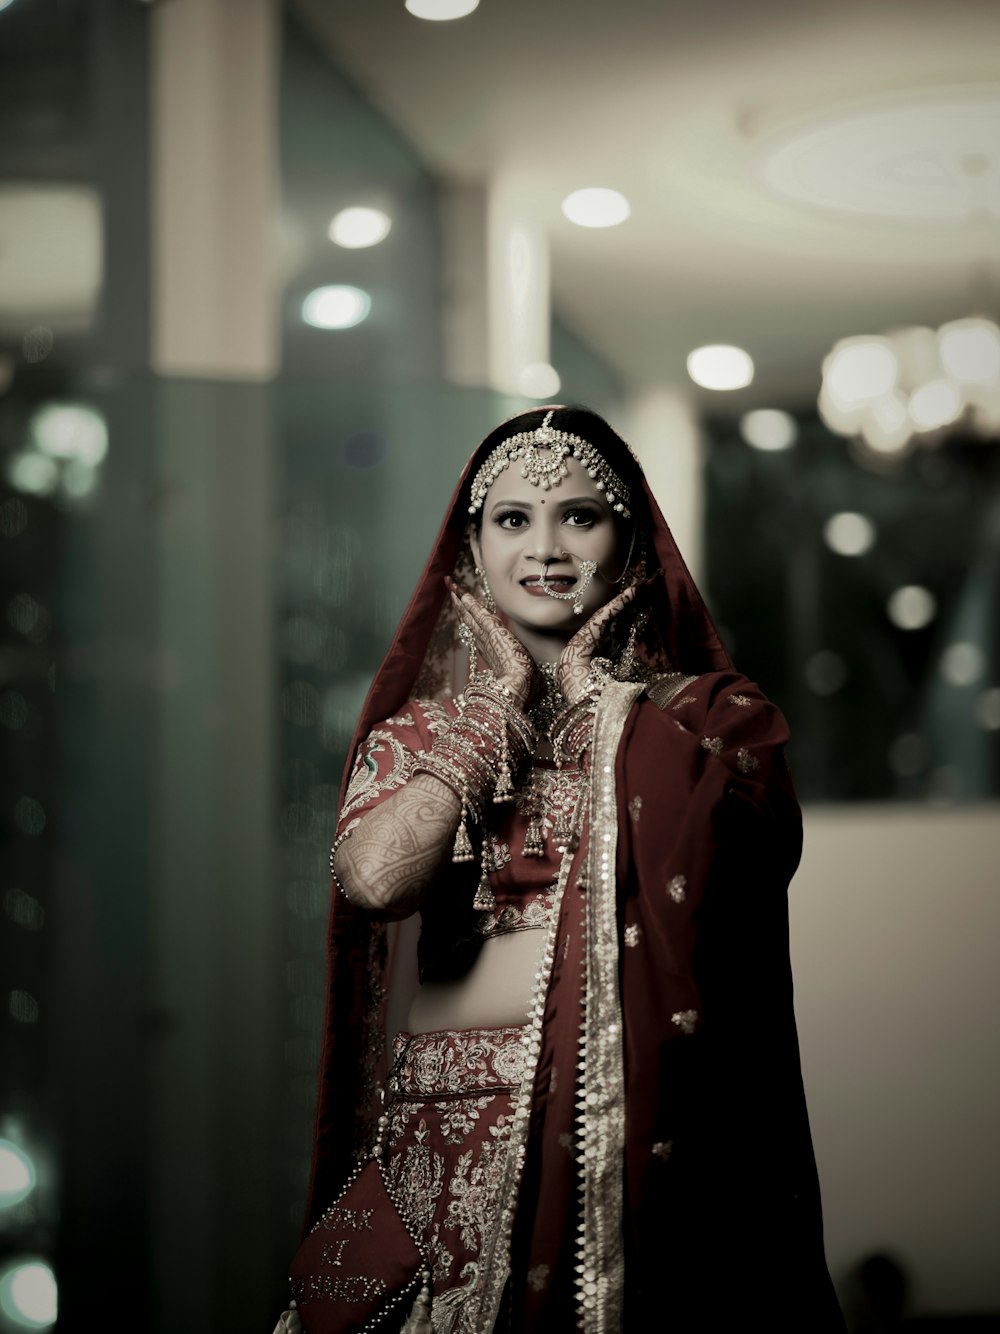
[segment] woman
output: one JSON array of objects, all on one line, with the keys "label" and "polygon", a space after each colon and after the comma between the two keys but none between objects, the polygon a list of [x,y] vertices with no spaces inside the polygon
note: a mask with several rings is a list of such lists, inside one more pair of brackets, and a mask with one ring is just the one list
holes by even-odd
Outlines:
[{"label": "woman", "polygon": [[[729,1331],[757,1316],[769,1330],[818,1332],[843,1328],[823,1257],[818,1190],[803,1098],[791,1001],[785,892],[800,855],[801,822],[783,755],[788,730],[778,710],[733,667],[630,450],[602,419],[588,410],[560,407],[531,410],[499,426],[480,445],[459,483],[436,544],[363,710],[349,766],[332,862],[329,997],[308,1220],[312,1226],[373,1142],[387,1079],[383,1163],[429,1259],[434,1331],[642,1330]],[[418,983],[406,997],[407,928],[388,925],[419,912]]]}]

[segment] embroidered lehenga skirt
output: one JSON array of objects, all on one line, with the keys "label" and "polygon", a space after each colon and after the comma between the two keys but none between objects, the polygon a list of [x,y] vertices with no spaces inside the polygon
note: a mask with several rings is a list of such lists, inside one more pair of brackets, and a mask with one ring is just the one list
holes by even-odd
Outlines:
[{"label": "embroidered lehenga skirt", "polygon": [[433,1274],[433,1325],[435,1334],[470,1334],[475,1329],[480,1297],[480,1258],[495,1226],[516,1091],[525,1069],[522,1027],[433,1032],[416,1035],[401,1033],[395,1040],[389,1089],[386,1164],[389,1177],[423,1239]]}]

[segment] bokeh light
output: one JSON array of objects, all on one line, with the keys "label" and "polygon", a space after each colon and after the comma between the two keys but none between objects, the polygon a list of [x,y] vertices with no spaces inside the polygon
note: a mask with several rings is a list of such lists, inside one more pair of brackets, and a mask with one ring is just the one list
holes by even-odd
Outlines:
[{"label": "bokeh light", "polygon": [[108,450],[108,434],[105,419],[101,413],[86,404],[48,404],[38,410],[29,421],[29,435],[36,449],[54,459],[67,460],[75,459],[93,467],[102,462]]},{"label": "bokeh light", "polygon": [[992,321],[980,319],[967,319],[944,324],[938,332],[938,340],[941,362],[946,372],[956,380],[972,383],[984,383],[1000,381],[1000,330]]},{"label": "bokeh light", "polygon": [[936,379],[923,384],[912,393],[909,400],[909,413],[916,428],[921,431],[933,430],[955,421],[963,410],[963,400],[956,386],[948,380]]},{"label": "bokeh light", "polygon": [[905,630],[915,630],[923,628],[931,622],[936,614],[937,606],[936,600],[930,591],[920,585],[907,585],[896,589],[889,597],[887,605],[887,612],[891,621],[898,627]]},{"label": "bokeh light", "polygon": [[329,224],[328,235],[330,240],[343,248],[353,249],[368,248],[381,242],[390,232],[392,223],[388,215],[378,209],[367,207],[349,207],[337,213]]},{"label": "bokeh light", "polygon": [[854,512],[844,511],[831,516],[826,522],[823,529],[824,540],[829,548],[840,555],[852,557],[860,556],[872,548],[876,539],[875,525],[864,515]]},{"label": "bokeh light", "polygon": [[371,297],[364,290],[348,285],[331,285],[315,289],[307,295],[302,304],[302,319],[311,326],[320,329],[347,329],[355,326],[366,320],[371,308]]},{"label": "bokeh light", "polygon": [[55,460],[33,450],[24,450],[9,455],[5,462],[4,470],[7,480],[13,488],[24,493],[43,496],[51,495],[56,489],[59,479],[59,467]]},{"label": "bokeh light", "polygon": [[754,373],[753,361],[746,351],[733,345],[718,344],[703,346],[693,350],[687,357],[687,370],[691,379],[702,388],[718,391],[729,391],[745,387],[752,382]]},{"label": "bokeh light", "polygon": [[405,8],[414,16],[431,21],[448,21],[463,17],[473,12],[479,6],[479,0],[405,0]]},{"label": "bokeh light", "polygon": [[985,671],[986,661],[982,648],[977,644],[967,641],[960,641],[947,646],[941,657],[940,668],[941,674],[949,684],[959,687],[971,686],[980,679]]},{"label": "bokeh light", "polygon": [[44,1329],[54,1324],[58,1314],[58,1290],[55,1276],[50,1266],[42,1260],[26,1259],[10,1265],[0,1275],[0,1311],[16,1326],[28,1329]]},{"label": "bokeh light", "polygon": [[0,1208],[10,1207],[18,1203],[28,1195],[35,1185],[36,1177],[34,1165],[26,1152],[18,1145],[6,1138],[0,1138]]},{"label": "bokeh light", "polygon": [[798,433],[797,423],[789,413],[774,409],[759,409],[745,413],[740,420],[740,433],[746,443],[759,450],[767,452],[782,451],[795,445]]},{"label": "bokeh light", "polygon": [[849,408],[890,393],[895,387],[899,371],[896,355],[885,338],[860,336],[843,340],[836,345],[823,363],[823,375],[824,387],[838,408]]},{"label": "bokeh light", "polygon": [[601,187],[589,187],[572,192],[563,199],[561,208],[565,217],[578,226],[597,229],[613,227],[625,222],[631,216],[631,207],[626,197],[617,190]]}]

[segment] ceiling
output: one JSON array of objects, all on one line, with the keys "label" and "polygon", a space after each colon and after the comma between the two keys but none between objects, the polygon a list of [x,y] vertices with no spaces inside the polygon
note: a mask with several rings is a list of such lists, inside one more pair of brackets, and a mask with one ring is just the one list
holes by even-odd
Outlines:
[{"label": "ceiling", "polygon": [[[703,0],[696,4],[670,0],[486,0],[467,18],[438,24],[412,18],[399,0],[296,0],[295,7],[340,65],[411,141],[442,180],[470,183],[501,179],[549,233],[554,303],[561,316],[633,386],[686,385],[685,355],[701,342],[735,342],[750,351],[758,367],[753,386],[729,397],[735,407],[806,403],[816,396],[822,359],[836,338],[914,323],[935,324],[972,313],[997,314],[1000,278],[1000,6],[990,0],[845,0],[837,5],[799,0]],[[596,184],[622,190],[633,206],[629,221],[604,231],[575,227],[562,216],[559,203],[571,190]],[[824,205],[780,196],[764,179],[763,160],[780,146],[785,173],[801,196],[824,196]],[[940,100],[981,99],[956,113]],[[897,217],[866,215],[872,205]]]}]

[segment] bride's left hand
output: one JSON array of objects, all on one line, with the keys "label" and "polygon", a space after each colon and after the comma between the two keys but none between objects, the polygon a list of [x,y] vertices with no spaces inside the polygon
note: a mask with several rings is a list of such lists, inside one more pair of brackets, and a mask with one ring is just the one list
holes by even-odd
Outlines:
[{"label": "bride's left hand", "polygon": [[556,669],[557,682],[568,703],[575,704],[585,693],[589,684],[591,664],[606,628],[635,598],[637,586],[631,585],[595,611],[586,623],[574,634],[560,654]]}]

